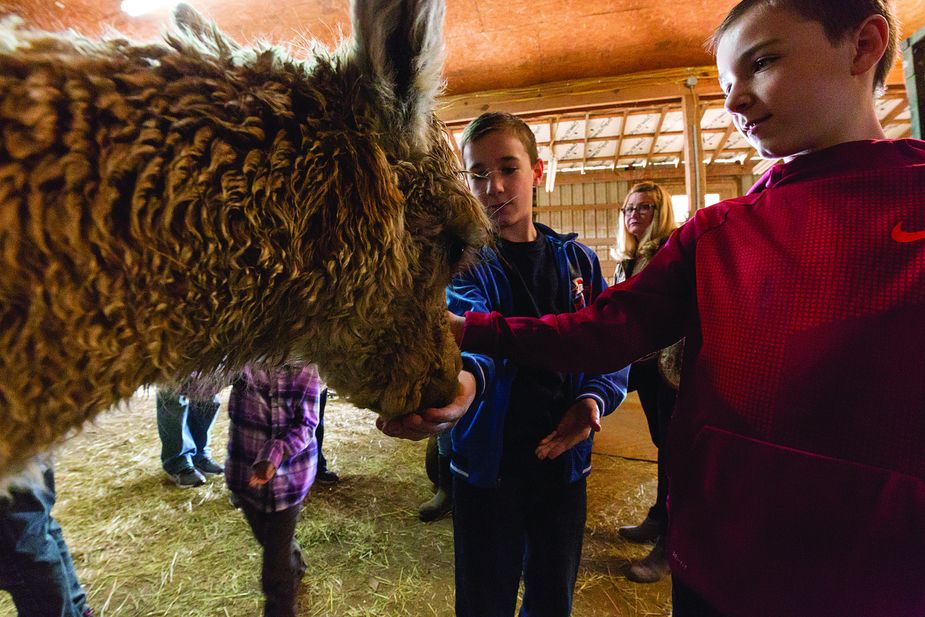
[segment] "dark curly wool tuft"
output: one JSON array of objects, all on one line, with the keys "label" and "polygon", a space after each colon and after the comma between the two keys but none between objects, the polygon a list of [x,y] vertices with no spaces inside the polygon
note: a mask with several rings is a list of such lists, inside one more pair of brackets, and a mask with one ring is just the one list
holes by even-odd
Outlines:
[{"label": "dark curly wool tuft", "polygon": [[333,52],[316,51],[310,59],[298,62],[276,48],[241,48],[185,5],[176,9],[174,30],[162,43],[138,44],[122,39],[91,41],[72,35],[30,31],[8,18],[0,35],[0,441],[0,476],[9,472],[145,384],[172,382],[195,371],[233,371],[246,362],[278,363],[290,358],[317,362],[330,385],[355,403],[390,417],[451,400],[461,362],[445,322],[444,288],[463,261],[488,239],[489,223],[458,177],[456,161],[432,106],[441,85],[443,4],[435,0],[366,0],[354,7],[353,37]]}]

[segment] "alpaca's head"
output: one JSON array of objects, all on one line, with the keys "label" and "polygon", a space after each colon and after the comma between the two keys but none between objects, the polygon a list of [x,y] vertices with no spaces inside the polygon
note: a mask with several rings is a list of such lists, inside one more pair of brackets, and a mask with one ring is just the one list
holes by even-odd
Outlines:
[{"label": "alpaca's head", "polygon": [[[301,133],[313,136],[292,152],[294,172],[286,193],[291,212],[308,212],[308,220],[293,226],[306,234],[285,248],[305,253],[305,284],[296,281],[289,307],[304,303],[304,321],[287,319],[287,353],[318,364],[329,384],[356,404],[390,417],[452,400],[461,361],[445,321],[445,289],[453,275],[473,259],[478,248],[488,241],[490,224],[482,208],[465,187],[447,133],[434,114],[435,98],[442,88],[443,44],[442,37],[443,1],[366,0],[353,3],[353,35],[331,56],[321,51],[305,65],[303,81],[296,66],[291,92],[285,93],[296,118],[305,121]],[[262,63],[268,70],[293,71],[291,64],[235,46],[186,6],[175,14],[181,30],[233,64]],[[276,352],[283,344],[271,343]]]}]

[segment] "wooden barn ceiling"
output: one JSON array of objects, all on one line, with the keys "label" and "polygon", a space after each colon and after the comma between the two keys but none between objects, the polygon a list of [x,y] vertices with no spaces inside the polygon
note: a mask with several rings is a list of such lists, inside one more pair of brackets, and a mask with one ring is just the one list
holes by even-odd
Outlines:
[{"label": "wooden barn ceiling", "polygon": [[[518,113],[527,120],[537,137],[541,157],[548,163],[555,158],[562,182],[606,173],[628,178],[685,176],[684,106],[698,118],[703,169],[707,177],[761,173],[772,162],[762,161],[737,132],[724,112],[711,56],[703,49],[703,42],[737,0],[446,0],[447,92],[439,111],[458,141],[463,124],[483,111],[498,109]],[[350,31],[349,0],[186,0],[241,44],[261,39],[301,47],[308,38],[331,46]],[[0,0],[0,11],[17,13],[38,27],[54,30],[72,28],[90,36],[113,30],[138,38],[155,38],[169,22],[168,8],[132,18],[120,9],[120,0]],[[890,88],[877,107],[888,138],[910,136],[910,116],[899,62],[888,79]],[[925,0],[895,0],[904,39],[925,25]]]},{"label": "wooden barn ceiling", "polygon": [[[733,4],[732,0],[447,0],[446,38],[448,49],[446,72],[449,95],[534,86],[545,83],[606,77],[664,69],[710,65],[712,60],[703,48],[703,42]],[[243,42],[264,38],[278,43],[314,38],[331,46],[342,32],[350,32],[348,0],[186,0],[237,40]],[[92,36],[110,27],[128,35],[145,38],[156,36],[168,19],[167,8],[139,17],[131,17],[120,10],[120,0],[0,0],[0,5],[45,29],[73,28]],[[921,0],[895,0],[906,37],[925,24],[925,3]]]},{"label": "wooden barn ceiling", "polygon": [[[593,111],[546,114],[525,114],[524,118],[536,136],[540,158],[546,161],[556,160],[558,173],[584,176],[608,173],[645,171],[645,176],[669,177],[682,175],[685,156],[682,103],[678,99],[627,104]],[[729,115],[725,112],[721,97],[704,97],[698,101],[703,159],[708,177],[761,173],[774,161],[763,161],[741,134],[736,131]],[[911,116],[905,92],[900,86],[892,86],[877,102],[876,109],[887,138],[905,138],[911,136]],[[450,125],[458,147],[464,123],[458,122]],[[635,177],[641,174],[623,174]]]}]

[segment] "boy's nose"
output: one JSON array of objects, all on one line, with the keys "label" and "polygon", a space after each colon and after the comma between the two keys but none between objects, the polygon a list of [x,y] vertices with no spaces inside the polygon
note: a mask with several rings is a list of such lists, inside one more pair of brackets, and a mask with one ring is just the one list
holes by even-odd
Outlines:
[{"label": "boy's nose", "polygon": [[498,173],[494,173],[489,176],[488,185],[489,194],[493,194],[503,192],[504,188],[502,179]]},{"label": "boy's nose", "polygon": [[727,95],[724,102],[725,109],[730,113],[734,113],[741,112],[747,108],[750,104],[752,99],[749,93],[744,88],[736,86],[732,86]]}]

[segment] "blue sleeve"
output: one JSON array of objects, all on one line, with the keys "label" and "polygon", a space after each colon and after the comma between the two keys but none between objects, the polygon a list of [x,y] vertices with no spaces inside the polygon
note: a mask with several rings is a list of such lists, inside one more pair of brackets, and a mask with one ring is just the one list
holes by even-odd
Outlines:
[{"label": "blue sleeve", "polygon": [[[446,291],[447,305],[449,310],[455,314],[462,316],[468,311],[483,312],[489,312],[498,308],[493,306],[485,286],[478,281],[478,277],[474,271],[469,272],[456,276]],[[477,387],[475,402],[480,399],[495,377],[495,360],[489,356],[465,352],[462,354],[463,368],[475,376]]]},{"label": "blue sleeve", "polygon": [[[584,375],[576,400],[584,398],[592,398],[598,402],[603,415],[607,415],[614,411],[623,401],[626,396],[629,371],[630,366],[627,366],[618,371],[599,375]],[[580,245],[591,264],[590,280],[591,286],[591,302],[607,287],[598,258],[589,248]]]}]

